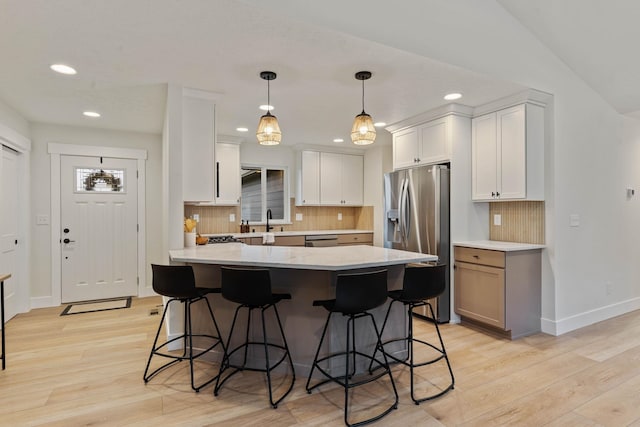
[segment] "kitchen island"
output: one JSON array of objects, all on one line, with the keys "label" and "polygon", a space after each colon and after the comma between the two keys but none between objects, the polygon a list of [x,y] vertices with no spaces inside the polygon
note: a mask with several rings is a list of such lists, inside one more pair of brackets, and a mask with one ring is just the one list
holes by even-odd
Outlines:
[{"label": "kitchen island", "polygon": [[[312,306],[313,300],[334,298],[336,277],[339,273],[372,271],[384,268],[388,270],[388,289],[401,289],[405,264],[436,261],[436,256],[371,246],[305,247],[252,246],[239,243],[223,243],[169,251],[172,263],[185,263],[193,266],[198,287],[220,287],[220,265],[270,268],[273,291],[291,293],[291,301],[282,301],[278,307],[293,359],[297,374],[305,375],[309,372],[327,313],[324,309]],[[219,296],[213,296],[213,307],[223,336],[227,336],[236,305],[228,302]],[[339,316],[335,316],[326,351],[344,348],[344,327],[338,323],[343,320]],[[386,331],[390,336],[403,333],[405,326],[405,312],[400,305],[392,312]],[[359,334],[359,349],[373,348],[373,336]],[[385,306],[372,311],[381,327]],[[258,351],[253,358],[259,364],[261,356]],[[194,319],[194,327],[207,327]],[[268,335],[278,337],[277,330],[270,330]],[[407,351],[398,344],[397,352]],[[171,318],[177,321],[182,317],[178,315]],[[220,354],[212,356],[219,360]],[[238,330],[243,330],[241,325]]]}]

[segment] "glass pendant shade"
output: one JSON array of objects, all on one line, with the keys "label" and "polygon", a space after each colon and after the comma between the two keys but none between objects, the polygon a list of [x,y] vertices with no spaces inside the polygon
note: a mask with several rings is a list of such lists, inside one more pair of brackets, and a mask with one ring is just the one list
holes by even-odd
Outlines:
[{"label": "glass pendant shade", "polygon": [[353,143],[357,145],[367,145],[372,144],[375,140],[376,135],[376,131],[371,116],[363,111],[362,113],[355,117],[351,132],[351,138]]},{"label": "glass pendant shade", "polygon": [[360,71],[355,74],[355,79],[362,81],[362,112],[355,117],[351,132],[351,138],[353,143],[357,145],[368,145],[374,143],[376,135],[376,132],[373,121],[370,115],[365,112],[364,107],[364,81],[370,78],[372,74],[368,71]]},{"label": "glass pendant shade", "polygon": [[268,113],[261,117],[258,126],[256,134],[258,140],[261,145],[276,145],[280,143],[282,136],[278,122],[276,117]]}]

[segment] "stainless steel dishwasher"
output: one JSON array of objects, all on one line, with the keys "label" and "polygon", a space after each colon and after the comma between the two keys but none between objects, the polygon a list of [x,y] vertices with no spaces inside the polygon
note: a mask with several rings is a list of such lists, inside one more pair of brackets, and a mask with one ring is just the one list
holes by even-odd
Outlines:
[{"label": "stainless steel dishwasher", "polygon": [[305,247],[326,247],[337,246],[338,242],[338,237],[334,234],[328,234],[324,235],[309,235],[305,236]]}]

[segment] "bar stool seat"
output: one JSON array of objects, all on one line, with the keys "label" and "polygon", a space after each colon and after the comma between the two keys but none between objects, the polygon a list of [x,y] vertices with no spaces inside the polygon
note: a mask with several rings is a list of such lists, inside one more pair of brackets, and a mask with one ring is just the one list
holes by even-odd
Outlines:
[{"label": "bar stool seat", "polygon": [[[199,392],[202,388],[216,380],[216,376],[198,385],[194,382],[194,360],[204,355],[219,345],[226,351],[212,308],[206,296],[213,293],[220,293],[220,288],[197,288],[195,282],[195,278],[192,267],[181,265],[169,266],[152,264],[152,270],[153,276],[152,285],[155,292],[169,299],[165,305],[163,312],[143,376],[145,383],[161,371],[183,360],[189,360],[191,386],[194,391]],[[179,336],[169,339],[158,346],[158,341],[169,306],[176,301],[184,305],[184,332]],[[212,321],[215,335],[208,333],[192,333],[191,305],[199,301],[205,302]],[[168,349],[169,345],[179,340],[183,340],[183,350],[182,355],[170,354]],[[151,362],[154,356],[171,359],[149,374]],[[206,348],[198,349],[194,354],[193,337],[210,343]]]},{"label": "bar stool seat", "polygon": [[[239,304],[236,309],[226,345],[227,351],[223,358],[213,394],[217,396],[224,383],[235,374],[242,371],[256,371],[266,373],[269,398],[269,402],[273,409],[292,391],[295,380],[295,370],[277,308],[277,304],[283,300],[291,299],[291,295],[284,293],[272,293],[269,269],[253,269],[229,267],[221,267],[222,297],[229,301]],[[288,389],[278,398],[274,400],[272,384],[272,371],[282,364],[287,359],[292,377]],[[239,312],[242,308],[247,308],[247,325],[244,342],[231,350],[230,346]],[[269,307],[273,309],[282,340],[282,345],[268,341],[265,312]],[[251,327],[251,318],[252,310],[260,309],[262,336],[262,341],[253,341],[249,339]],[[264,350],[265,359],[264,367],[248,366],[248,349],[253,346],[261,346]],[[243,359],[241,364],[231,363],[231,357],[239,351],[243,351]],[[269,349],[274,349],[281,354],[277,361],[271,364]],[[234,370],[223,377],[223,373],[230,368]]]},{"label": "bar stool seat", "polygon": [[[313,302],[313,306],[319,306],[324,308],[329,312],[322,333],[306,385],[307,392],[311,393],[313,389],[329,382],[335,382],[344,388],[344,421],[347,426],[358,426],[370,423],[380,419],[390,413],[393,409],[397,409],[398,395],[385,352],[381,351],[383,361],[376,359],[375,355],[378,350],[382,350],[381,336],[373,317],[368,311],[384,304],[387,298],[387,269],[372,272],[338,275],[336,283],[336,298],[331,300],[318,300]],[[388,376],[394,393],[394,401],[388,408],[373,417],[353,423],[349,422],[349,390],[378,380],[384,376]],[[348,317],[346,329],[346,345],[345,350],[319,358],[320,352],[332,315],[337,313]],[[356,348],[356,336],[355,320],[366,317],[371,320],[376,338],[374,355],[364,353]],[[374,376],[369,375],[363,379],[355,380],[357,357],[369,361],[371,365],[375,363],[377,367],[383,370]],[[333,375],[330,368],[324,368],[319,365],[337,358],[344,358],[345,364],[344,372],[339,375]],[[310,385],[313,373],[316,369],[326,378],[314,385]]]},{"label": "bar stool seat", "polygon": [[[391,342],[407,341],[408,353],[406,359],[400,359],[385,351],[386,355],[395,362],[410,367],[411,398],[416,405],[441,396],[454,388],[455,381],[450,362],[439,329],[432,305],[427,300],[435,298],[444,292],[446,284],[445,277],[447,265],[438,265],[436,266],[418,266],[405,268],[403,283],[403,289],[389,291],[388,295],[391,299],[382,328],[383,335],[392,305],[396,302],[402,303],[407,310],[408,322],[408,331],[407,336],[385,341],[383,347]],[[432,364],[441,360],[445,360],[450,378],[448,385],[436,393],[419,398],[415,396],[414,386],[415,380],[415,368]],[[434,324],[439,341],[440,347],[414,337],[413,332],[413,308],[427,305],[431,314],[426,320]],[[434,358],[417,363],[414,359],[414,346],[415,342],[428,346],[438,354]],[[369,370],[375,370],[371,364]]]}]

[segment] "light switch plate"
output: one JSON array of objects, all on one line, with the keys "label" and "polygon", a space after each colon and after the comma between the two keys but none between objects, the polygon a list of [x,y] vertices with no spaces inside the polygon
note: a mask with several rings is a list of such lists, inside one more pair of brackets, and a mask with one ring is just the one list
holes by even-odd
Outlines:
[{"label": "light switch plate", "polygon": [[342,221],[342,213],[338,213],[338,221]]},{"label": "light switch plate", "polygon": [[579,227],[580,223],[580,216],[577,214],[571,214],[570,217],[570,226],[573,227]]},{"label": "light switch plate", "polygon": [[494,226],[501,226],[501,214],[494,214],[493,220]]},{"label": "light switch plate", "polygon": [[192,216],[195,221],[198,222],[199,222],[199,214],[193,214]]},{"label": "light switch plate", "polygon": [[48,225],[49,223],[49,216],[47,215],[36,215],[36,225]]},{"label": "light switch plate", "polygon": [[295,220],[298,221],[302,221],[303,219],[303,214],[301,213],[296,213],[295,216]]},{"label": "light switch plate", "polygon": [[236,220],[235,215],[236,214],[232,213],[230,214],[229,215],[229,222],[235,222]]}]

